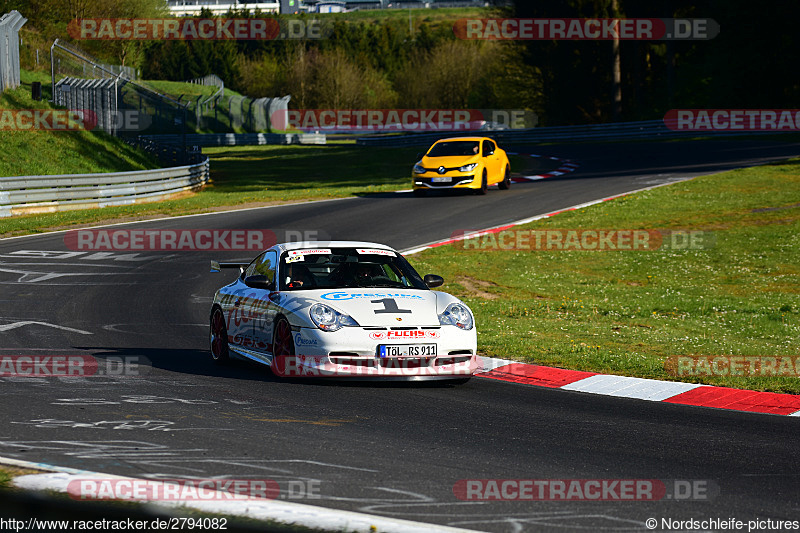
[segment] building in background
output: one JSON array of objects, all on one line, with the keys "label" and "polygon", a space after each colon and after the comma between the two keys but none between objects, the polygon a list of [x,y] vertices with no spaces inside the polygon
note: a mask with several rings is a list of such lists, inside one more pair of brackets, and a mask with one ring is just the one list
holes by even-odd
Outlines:
[{"label": "building in background", "polygon": [[417,1],[377,0],[280,0],[272,2],[262,1],[220,0],[167,0],[171,13],[178,16],[197,16],[204,7],[214,14],[223,14],[231,10],[247,9],[252,12],[257,9],[265,13],[280,13],[284,14],[305,12],[320,13],[331,13],[372,9],[433,9],[443,7],[479,7],[502,4],[505,0],[433,0]]},{"label": "building in background", "polygon": [[[168,8],[173,15],[180,16],[198,16],[204,8],[216,15],[220,15],[232,10],[249,9],[251,12],[257,9],[265,13],[277,13],[280,11],[282,2],[278,1],[269,1],[247,2],[232,0],[168,0]],[[293,0],[299,3],[301,0]]]}]

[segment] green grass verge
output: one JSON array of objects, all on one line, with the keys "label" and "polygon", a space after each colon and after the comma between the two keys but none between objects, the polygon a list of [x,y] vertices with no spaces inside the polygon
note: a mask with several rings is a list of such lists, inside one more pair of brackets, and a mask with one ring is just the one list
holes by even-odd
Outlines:
[{"label": "green grass verge", "polygon": [[15,477],[23,475],[42,473],[39,471],[15,467],[4,465],[0,465],[0,489],[4,489],[11,488],[11,482]]},{"label": "green grass verge", "polygon": [[564,368],[658,379],[688,381],[747,389],[800,393],[800,381],[796,377],[708,376],[676,378],[665,369],[666,358],[677,355],[731,355],[800,356],[800,163],[796,160],[708,176],[632,195],[547,219],[520,228],[695,229],[713,232],[717,244],[709,250],[679,251],[494,251],[460,249],[450,246],[433,249],[411,258],[420,273],[439,273],[450,281],[445,287],[466,301],[475,312],[479,335],[479,351],[486,355]]},{"label": "green grass verge", "polygon": [[[419,148],[361,147],[352,142],[339,142],[318,146],[295,145],[209,148],[204,151],[211,156],[211,182],[204,190],[183,198],[156,203],[71,211],[0,219],[0,236],[18,235],[74,225],[160,216],[172,216],[210,211],[231,207],[337,198],[406,189],[411,187],[410,172]],[[535,165],[541,163],[530,158],[511,156],[512,169],[521,169],[523,165]]]},{"label": "green grass verge", "polygon": [[[117,139],[102,132],[74,131],[35,131],[1,131],[0,136],[0,177],[14,176],[113,172],[158,168],[158,163],[148,155],[129,146]],[[54,109],[47,101],[34,101],[31,97],[31,82],[38,81],[49,86],[50,76],[41,71],[37,72],[21,71],[21,87],[0,94],[0,110],[39,109]]]},{"label": "green grass verge", "polygon": [[[142,80],[137,82],[159,93],[170,96],[176,100],[182,96],[182,101],[190,100],[194,100],[199,96],[209,97],[216,93],[219,87],[214,86],[207,86],[183,82],[168,81],[162,80]],[[225,87],[224,97],[241,96],[238,92],[231,90]]]}]

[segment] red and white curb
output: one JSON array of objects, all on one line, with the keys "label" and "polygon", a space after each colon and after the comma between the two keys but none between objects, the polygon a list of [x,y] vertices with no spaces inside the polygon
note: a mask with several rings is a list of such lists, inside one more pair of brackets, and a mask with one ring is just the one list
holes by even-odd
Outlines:
[{"label": "red and white curb", "polygon": [[482,368],[476,375],[497,380],[609,396],[748,412],[794,416],[800,416],[800,396],[796,395],[745,390],[697,384],[611,375],[541,366],[500,359],[482,357]]},{"label": "red and white curb", "polygon": [[579,164],[573,162],[569,160],[550,156],[544,156],[536,154],[520,154],[516,152],[507,152],[508,155],[527,155],[534,158],[543,158],[562,163],[557,169],[546,173],[527,176],[519,176],[511,179],[512,182],[517,183],[540,180],[552,177],[561,176],[573,172],[579,168]]},{"label": "red and white curb", "polygon": [[[794,416],[800,417],[800,395],[796,395],[754,391],[679,382],[665,381],[560,369],[500,359],[482,357],[482,369],[475,374],[481,377],[517,383],[618,397],[758,413]],[[501,231],[566,212],[579,209],[628,195],[672,184],[664,183],[600,199],[502,225],[431,243],[401,252],[406,256],[466,239]]]},{"label": "red and white curb", "polygon": [[[261,500],[251,499],[239,501],[225,501],[225,494],[218,493],[215,497],[209,497],[209,501],[162,501],[130,500],[139,503],[152,504],[172,509],[189,508],[203,512],[244,517],[259,520],[268,520],[290,525],[295,525],[322,530],[374,533],[378,532],[423,533],[432,531],[446,533],[462,533],[472,531],[439,525],[378,516],[277,500]],[[70,482],[78,480],[125,480],[134,481],[135,478],[119,476],[0,457],[0,464],[47,471],[50,473],[24,475],[13,478],[12,483],[20,489],[40,491],[52,491],[67,493]]]}]

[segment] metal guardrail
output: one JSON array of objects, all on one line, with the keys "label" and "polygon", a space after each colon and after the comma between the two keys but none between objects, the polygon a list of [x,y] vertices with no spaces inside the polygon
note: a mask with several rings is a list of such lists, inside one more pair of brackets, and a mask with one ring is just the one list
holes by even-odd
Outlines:
[{"label": "metal guardrail", "polygon": [[563,142],[592,140],[659,139],[682,137],[697,137],[706,134],[717,136],[751,135],[761,133],[782,133],[778,131],[768,132],[730,132],[676,131],[668,128],[663,119],[644,121],[572,126],[546,127],[518,130],[441,131],[433,133],[383,134],[359,137],[356,141],[358,145],[371,146],[405,146],[428,145],[441,138],[471,135],[487,136],[501,143],[520,143]]},{"label": "metal guardrail", "polygon": [[20,73],[19,36],[18,35],[19,29],[28,21],[18,11],[14,10],[0,17],[0,92],[18,87],[21,84]]},{"label": "metal guardrail", "polygon": [[41,213],[122,205],[162,200],[178,193],[202,187],[209,180],[209,162],[206,158],[201,162],[185,166],[152,170],[110,173],[64,175],[24,176],[0,178],[0,218],[23,214]]},{"label": "metal guardrail", "polygon": [[[296,134],[292,133],[284,134],[246,133],[240,134],[227,133],[223,134],[185,134],[186,145],[205,147],[220,146],[271,145],[308,144],[327,144],[326,134]],[[179,134],[172,135],[163,134],[161,135],[141,135],[142,139],[153,141],[159,144],[177,146],[184,142],[184,136]]]}]

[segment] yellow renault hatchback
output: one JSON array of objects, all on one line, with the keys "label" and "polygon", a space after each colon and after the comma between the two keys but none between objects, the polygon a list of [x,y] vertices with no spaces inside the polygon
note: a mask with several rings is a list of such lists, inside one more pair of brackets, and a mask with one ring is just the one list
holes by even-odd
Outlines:
[{"label": "yellow renault hatchback", "polygon": [[427,152],[420,155],[420,160],[414,165],[412,174],[414,195],[423,196],[430,190],[443,189],[470,189],[477,194],[486,194],[488,186],[495,184],[502,190],[510,188],[510,164],[506,153],[492,139],[485,137],[460,137],[437,140]]}]

